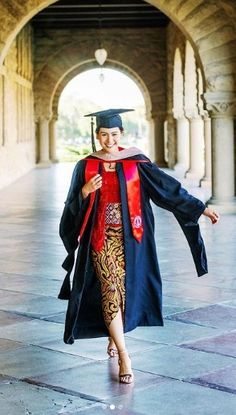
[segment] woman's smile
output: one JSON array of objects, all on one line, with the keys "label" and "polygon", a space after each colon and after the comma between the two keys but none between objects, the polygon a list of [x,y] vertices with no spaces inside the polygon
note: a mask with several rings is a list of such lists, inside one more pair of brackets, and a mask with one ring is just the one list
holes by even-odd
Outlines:
[{"label": "woman's smile", "polygon": [[122,133],[118,127],[115,127],[111,128],[100,128],[98,133],[97,134],[97,138],[103,150],[109,152],[115,152],[119,151],[118,147],[120,139],[122,135]]}]

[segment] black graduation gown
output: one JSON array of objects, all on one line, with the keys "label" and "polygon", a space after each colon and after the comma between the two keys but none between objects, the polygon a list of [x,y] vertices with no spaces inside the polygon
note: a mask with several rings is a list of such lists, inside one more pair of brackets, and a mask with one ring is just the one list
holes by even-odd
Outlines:
[{"label": "black graduation gown", "polygon": [[[198,222],[200,216],[207,207],[204,203],[187,192],[176,179],[162,171],[143,154],[126,158],[134,160],[148,160],[144,163],[138,163],[141,187],[141,201],[144,231],[141,243],[137,242],[133,237],[128,208],[126,186],[122,163],[116,162],[116,168],[120,184],[123,222],[125,262],[125,280],[126,298],[124,318],[124,332],[128,332],[138,326],[163,326],[162,307],[162,285],[154,238],[154,218],[150,202],[150,199],[158,206],[172,212],[179,223],[188,241],[198,276],[208,273],[206,253]],[[90,196],[83,200],[81,190],[85,182],[84,177],[86,158],[77,163],[74,170],[69,191],[60,223],[60,235],[68,254],[62,266],[67,272],[58,297],[62,299],[69,299],[65,323],[64,342],[72,344],[75,339],[81,338],[109,336],[102,314],[100,282],[95,274],[90,254],[90,246],[91,236],[100,191],[96,191],[95,201],[84,233],[80,241],[75,261],[75,251],[78,245],[77,240],[89,202]],[[70,288],[70,275],[73,267],[72,286]]]}]

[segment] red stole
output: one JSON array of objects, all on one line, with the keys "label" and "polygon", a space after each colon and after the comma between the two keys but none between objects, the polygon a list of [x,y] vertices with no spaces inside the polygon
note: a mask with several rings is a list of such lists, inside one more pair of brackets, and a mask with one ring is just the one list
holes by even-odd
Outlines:
[{"label": "red stole", "polygon": [[[123,166],[124,173],[126,181],[127,194],[129,213],[133,236],[139,242],[141,242],[143,233],[142,213],[141,208],[141,199],[140,180],[137,165],[138,162],[147,162],[144,160],[116,160],[113,162],[121,162]],[[85,176],[85,183],[89,180],[99,172],[99,163],[104,162],[108,162],[107,160],[91,159],[86,159]],[[82,237],[84,231],[86,226],[94,203],[95,197],[95,191],[90,194],[90,199],[88,209],[87,209],[78,240]]]}]

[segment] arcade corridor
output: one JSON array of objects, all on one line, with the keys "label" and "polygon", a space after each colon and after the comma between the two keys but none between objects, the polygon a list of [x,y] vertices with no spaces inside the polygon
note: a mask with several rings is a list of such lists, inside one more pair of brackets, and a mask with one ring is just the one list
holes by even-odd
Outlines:
[{"label": "arcade corridor", "polygon": [[[236,356],[235,347],[236,333],[235,268],[236,224],[234,215],[224,215],[218,225],[213,226],[205,216],[199,219],[208,254],[209,274],[198,279],[186,241],[178,224],[169,212],[155,207],[157,248],[163,280],[165,327],[139,328],[127,334],[127,345],[132,358],[135,377],[135,385],[122,385],[118,383],[118,367],[116,358],[109,360],[106,354],[107,338],[102,338],[77,341],[72,347],[62,342],[65,303],[56,298],[64,272],[61,265],[66,254],[58,235],[58,226],[72,170],[72,165],[57,164],[50,168],[35,169],[1,191],[0,224],[1,239],[0,256],[0,318],[1,324],[0,347],[1,362],[0,367],[0,406],[2,415],[31,415],[82,414],[89,415],[112,414],[121,415],[130,414],[187,415],[194,413],[201,415],[235,414],[236,394]],[[189,190],[204,201],[208,198],[207,190],[195,187]]]}]

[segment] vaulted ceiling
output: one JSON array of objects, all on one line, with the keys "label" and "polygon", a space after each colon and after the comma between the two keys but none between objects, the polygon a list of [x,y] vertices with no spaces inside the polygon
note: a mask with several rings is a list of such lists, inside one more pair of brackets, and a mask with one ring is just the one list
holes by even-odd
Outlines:
[{"label": "vaulted ceiling", "polygon": [[34,26],[38,28],[96,28],[100,27],[107,28],[126,28],[159,27],[164,27],[168,24],[169,20],[163,13],[153,6],[141,0],[131,0],[127,1],[121,0],[105,0],[101,1],[91,0],[60,0],[45,9],[36,15],[32,20]]}]

